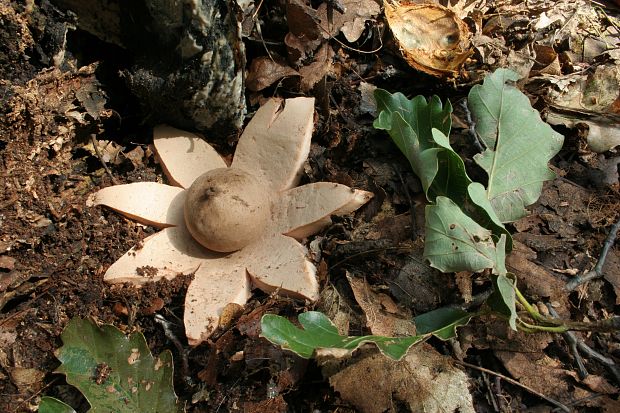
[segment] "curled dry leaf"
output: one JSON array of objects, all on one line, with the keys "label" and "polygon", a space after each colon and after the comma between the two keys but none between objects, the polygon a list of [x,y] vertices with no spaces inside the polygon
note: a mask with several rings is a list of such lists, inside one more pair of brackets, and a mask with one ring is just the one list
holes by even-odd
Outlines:
[{"label": "curled dry leaf", "polygon": [[253,60],[249,69],[246,81],[246,85],[248,89],[255,92],[260,91],[270,86],[283,78],[291,76],[299,76],[298,72],[290,67],[286,63],[275,60],[267,56],[261,56]]},{"label": "curled dry leaf", "polygon": [[231,168],[226,164],[210,145],[192,134],[168,127],[158,127],[155,131],[154,146],[166,174],[174,186],[146,182],[105,188],[92,195],[88,205],[105,205],[132,219],[164,229],[145,240],[120,258],[105,272],[104,279],[110,283],[127,282],[139,285],[165,277],[170,279],[179,274],[195,274],[186,296],[184,320],[189,344],[196,345],[207,339],[217,328],[221,315],[228,304],[245,305],[253,285],[269,293],[274,292],[302,299],[314,300],[318,298],[319,287],[314,266],[307,257],[307,249],[296,240],[314,234],[330,223],[329,215],[352,213],[371,198],[371,193],[332,183],[314,183],[295,188],[309,152],[313,128],[314,100],[309,98],[298,98],[285,101],[272,99],[258,110],[240,138]]},{"label": "curled dry leaf", "polygon": [[288,0],[286,3],[286,15],[288,26],[290,31],[285,37],[284,41],[287,48],[289,62],[295,66],[300,65],[303,60],[321,45],[327,34],[322,30],[318,12],[302,0]]},{"label": "curled dry leaf", "polygon": [[416,69],[435,76],[447,76],[456,72],[471,54],[470,43],[471,35],[467,26],[451,9],[435,4],[419,4],[409,1],[398,3],[384,0],[386,18],[403,56],[410,66]]},{"label": "curled dry leaf", "polygon": [[327,30],[328,26],[330,35],[337,35],[340,31],[350,43],[359,40],[365,29],[367,21],[374,21],[375,17],[380,13],[380,6],[375,0],[343,0],[342,3],[345,9],[344,13],[334,12],[332,17],[333,21],[329,24],[327,16],[327,2],[321,4],[317,10],[320,17],[322,26]]},{"label": "curled dry leaf", "polygon": [[411,314],[405,314],[388,295],[374,291],[365,279],[360,277],[355,277],[347,272],[347,278],[352,289],[355,299],[363,311],[366,319],[366,325],[374,335],[378,335],[390,337],[409,336],[416,336],[415,324],[411,323]]},{"label": "curled dry leaf", "polygon": [[333,65],[332,63],[335,53],[331,46],[326,42],[317,52],[313,61],[308,65],[300,68],[299,72],[301,76],[301,88],[304,92],[308,92],[320,81],[333,70]]}]

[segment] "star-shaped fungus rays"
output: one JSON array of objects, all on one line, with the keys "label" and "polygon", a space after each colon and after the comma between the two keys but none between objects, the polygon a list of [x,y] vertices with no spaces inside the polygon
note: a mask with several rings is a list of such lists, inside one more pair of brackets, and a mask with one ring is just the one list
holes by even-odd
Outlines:
[{"label": "star-shaped fungus rays", "polygon": [[110,266],[104,276],[105,281],[113,283],[128,282],[137,285],[182,274],[195,274],[186,294],[184,320],[189,344],[196,345],[207,339],[216,328],[223,308],[230,303],[245,304],[253,286],[263,290],[303,299],[316,300],[319,292],[314,266],[307,258],[307,250],[298,241],[319,231],[331,223],[329,215],[350,213],[368,201],[373,194],[335,183],[319,182],[297,187],[303,166],[309,152],[313,126],[314,101],[311,97],[285,100],[271,99],[257,111],[240,138],[232,163],[229,167],[215,150],[198,136],[166,126],[157,127],[154,132],[154,148],[171,186],[147,181],[104,188],[90,197],[88,205],[104,205],[132,219],[162,229],[128,252]]}]

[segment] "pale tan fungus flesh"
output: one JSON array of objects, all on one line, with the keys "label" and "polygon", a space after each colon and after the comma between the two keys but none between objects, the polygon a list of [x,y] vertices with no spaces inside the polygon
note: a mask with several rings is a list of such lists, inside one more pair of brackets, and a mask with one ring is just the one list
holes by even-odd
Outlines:
[{"label": "pale tan fungus flesh", "polygon": [[340,184],[325,182],[317,182],[290,189],[281,193],[279,198],[274,204],[274,212],[273,227],[276,232],[290,236],[300,240],[320,231],[331,223],[330,215],[346,215],[356,210],[370,200],[374,194],[366,191],[356,190]]},{"label": "pale tan fungus flesh", "polygon": [[268,186],[257,177],[237,168],[232,167],[212,170],[198,177],[187,191],[186,201],[184,208],[185,220],[187,227],[194,238],[205,247],[212,250],[222,252],[230,252],[239,250],[262,236],[271,218],[271,199]]},{"label": "pale tan fungus flesh", "polygon": [[161,124],[154,129],[154,148],[163,169],[171,183],[187,189],[197,177],[210,170],[227,167],[227,165],[220,155],[202,138],[194,134]]},{"label": "pale tan fungus flesh", "polygon": [[105,282],[116,283],[130,282],[137,285],[141,285],[147,282],[153,282],[165,278],[171,279],[180,274],[192,274],[205,260],[215,258],[221,255],[207,250],[194,241],[184,226],[166,228],[159,232],[148,237],[139,245],[131,249],[109,267],[104,276]]},{"label": "pale tan fungus flesh", "polygon": [[283,101],[279,99],[271,99],[260,108],[246,127],[238,143],[233,160],[232,166],[250,172],[260,174],[271,186],[272,191],[276,192],[294,187],[299,181],[303,167],[309,153],[313,129],[314,109],[314,99],[301,97],[287,100],[282,109]]},{"label": "pale tan fungus flesh", "polygon": [[319,288],[315,266],[307,259],[307,249],[292,238],[278,234],[273,234],[262,239],[257,243],[252,244],[241,251],[245,257],[244,262],[255,286],[268,293],[278,290],[279,294],[296,298],[315,300],[319,297]]},{"label": "pale tan fungus flesh", "polygon": [[232,303],[244,305],[251,295],[251,284],[245,268],[233,255],[225,258],[218,259],[209,266],[201,266],[195,273],[193,282],[189,286],[185,300],[184,323],[189,345],[197,345],[206,340],[217,328],[220,315],[227,304]]},{"label": "pale tan fungus flesh", "polygon": [[128,217],[146,225],[150,225],[161,228],[183,224],[183,206],[185,202],[185,193],[182,188],[150,182],[140,182],[129,184],[112,186],[104,188],[93,194],[87,200],[87,206],[104,205]]}]

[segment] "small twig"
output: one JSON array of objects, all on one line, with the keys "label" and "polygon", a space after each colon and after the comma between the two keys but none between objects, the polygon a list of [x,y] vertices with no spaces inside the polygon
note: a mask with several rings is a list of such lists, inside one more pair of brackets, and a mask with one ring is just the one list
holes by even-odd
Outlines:
[{"label": "small twig", "polygon": [[114,177],[111,171],[108,167],[106,163],[103,159],[101,152],[99,150],[96,139],[94,134],[90,134],[90,139],[96,154],[100,161],[103,167],[106,172],[110,177],[114,185],[118,185],[119,184],[118,180]]},{"label": "small twig", "polygon": [[[577,371],[580,379],[584,380],[589,374],[585,366],[585,364],[579,352],[577,347],[578,339],[573,332],[569,331],[565,331],[562,335],[568,345],[577,365]],[[548,309],[551,316],[555,318],[559,318],[559,315],[551,305],[550,303],[545,303]]]},{"label": "small twig", "polygon": [[186,383],[190,386],[194,385],[189,374],[189,365],[186,351],[180,341],[176,336],[172,330],[171,325],[172,323],[168,322],[164,317],[159,314],[155,314],[154,318],[157,323],[161,325],[165,335],[175,346],[181,358],[182,371],[182,375]]},{"label": "small twig", "polygon": [[612,226],[608,235],[603,245],[600,256],[594,268],[586,273],[582,275],[573,278],[566,284],[565,289],[567,291],[571,291],[584,283],[597,278],[601,278],[603,274],[602,270],[609,251],[616,239],[618,230],[620,229],[620,217],[617,222]]},{"label": "small twig", "polygon": [[573,332],[567,331],[563,335],[568,344],[577,366],[577,370],[579,378],[583,380],[588,377],[589,373],[586,368],[583,359],[579,353],[577,346],[577,339]]},{"label": "small twig", "polygon": [[[575,343],[576,348],[587,356],[591,358],[596,360],[607,368],[614,377],[614,379],[620,384],[620,369],[613,360],[609,358],[604,356],[595,350],[590,347],[582,340],[577,337],[571,332],[567,332],[563,334],[565,337],[569,335],[571,336]],[[554,317],[558,317],[557,313],[553,307],[547,302],[547,307],[550,313]]]},{"label": "small twig", "polygon": [[485,372],[481,372],[482,377],[486,387],[492,404],[495,411],[500,411],[499,406],[497,401],[487,373]]},{"label": "small twig", "polygon": [[259,36],[264,49],[272,62],[276,63],[267,46],[267,44],[265,40],[264,39],[261,28],[260,23],[257,18],[258,12],[263,3],[263,0],[261,0],[259,4],[256,9],[255,13],[253,14],[252,19],[255,20],[255,27],[257,32]]},{"label": "small twig", "polygon": [[503,395],[503,391],[502,387],[501,378],[496,376],[494,380],[495,392],[499,406],[498,412],[507,412],[512,410],[508,408],[505,395],[504,397]]},{"label": "small twig", "polygon": [[596,360],[602,364],[607,367],[614,377],[616,381],[620,384],[620,369],[613,360],[609,358],[604,356],[596,351],[580,340],[577,341],[577,346],[580,351],[586,355]]},{"label": "small twig", "polygon": [[485,149],[481,143],[478,135],[475,129],[475,123],[472,118],[471,113],[468,107],[467,103],[467,99],[465,99],[459,103],[465,112],[469,135],[473,144],[478,152],[482,153]]},{"label": "small twig", "polygon": [[465,362],[454,360],[452,360],[456,363],[472,369],[496,376],[514,385],[522,388],[528,392],[535,395],[559,408],[563,411],[570,413],[571,411],[568,407],[560,402],[549,397],[515,380],[500,373],[481,367]]},{"label": "small twig", "polygon": [[13,410],[9,413],[15,413],[19,411],[24,411],[20,409],[25,406],[23,405],[27,405],[30,401],[36,397],[37,397],[47,389],[57,382],[59,379],[59,377],[55,377],[48,383],[43,386],[28,398],[20,402],[16,405],[15,410]]}]

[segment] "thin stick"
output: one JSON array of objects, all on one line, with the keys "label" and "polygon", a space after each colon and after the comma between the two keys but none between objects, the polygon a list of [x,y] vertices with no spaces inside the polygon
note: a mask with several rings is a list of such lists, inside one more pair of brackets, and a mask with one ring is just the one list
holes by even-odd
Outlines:
[{"label": "thin stick", "polygon": [[[617,382],[620,383],[620,369],[613,360],[601,354],[587,345],[584,341],[580,339],[571,332],[567,332],[563,334],[570,346],[572,344],[568,341],[574,339],[575,347],[586,356],[596,360],[608,369],[614,377]],[[557,317],[558,315],[554,308],[549,303],[545,303],[550,313],[553,317]]]},{"label": "thin stick", "polygon": [[514,385],[522,388],[528,392],[535,395],[544,400],[550,403],[564,411],[570,413],[571,411],[568,407],[560,402],[549,397],[519,382],[500,373],[481,367],[465,362],[457,360],[452,360],[456,363],[472,369],[496,376]]},{"label": "thin stick", "polygon": [[616,382],[620,383],[620,369],[613,360],[609,358],[604,356],[593,349],[586,344],[581,340],[577,340],[577,347],[581,352],[590,357],[598,361],[602,364],[607,367],[614,377]]},{"label": "thin stick", "polygon": [[500,411],[496,398],[487,373],[483,372],[481,372],[482,377],[486,387],[494,409],[496,411]]},{"label": "thin stick", "polygon": [[321,25],[318,25],[319,28],[328,35],[330,40],[334,40],[338,43],[343,47],[347,49],[358,53],[365,54],[372,54],[376,53],[382,49],[383,45],[382,41],[381,36],[377,37],[380,43],[379,47],[374,50],[368,51],[366,51],[349,46],[336,38],[336,37],[332,36],[330,30],[326,29]]},{"label": "thin stick", "polygon": [[96,154],[100,161],[103,167],[106,172],[110,177],[114,185],[118,185],[119,183],[113,175],[111,171],[108,167],[106,163],[103,159],[102,155],[99,150],[96,139],[94,134],[90,134],[90,139]]},{"label": "thin stick", "polygon": [[467,99],[465,99],[460,103],[465,113],[466,117],[466,123],[467,121],[469,135],[477,151],[481,153],[485,151],[485,148],[480,141],[479,137],[476,131],[476,125],[472,118],[471,113],[468,107]]},{"label": "thin stick", "polygon": [[264,39],[260,25],[260,23],[257,18],[260,9],[263,3],[263,0],[261,0],[255,10],[252,16],[252,20],[256,21],[255,22],[255,26],[256,30],[259,35],[261,41],[264,48],[271,61],[275,63],[275,61],[270,52]]},{"label": "thin stick", "polygon": [[15,413],[19,411],[24,411],[20,409],[28,403],[33,399],[38,396],[42,393],[48,388],[50,387],[59,380],[59,377],[55,377],[48,383],[29,397],[16,405],[15,410],[13,410],[9,413]]},{"label": "thin stick", "polygon": [[618,230],[620,229],[620,217],[617,222],[612,226],[608,235],[603,245],[600,256],[594,268],[583,275],[575,277],[568,282],[565,287],[565,291],[572,291],[579,286],[584,283],[597,278],[601,278],[603,275],[602,269],[609,251],[616,239]]},{"label": "thin stick", "polygon": [[[569,347],[577,365],[577,369],[580,380],[584,380],[589,374],[585,366],[585,364],[581,356],[578,351],[577,344],[579,340],[574,333],[570,331],[565,331],[562,335]],[[545,303],[548,309],[551,316],[555,318],[559,318],[559,315],[551,305],[550,303]]]},{"label": "thin stick", "polygon": [[159,314],[155,314],[154,319],[157,323],[161,325],[165,335],[175,346],[181,358],[182,374],[187,385],[192,386],[193,384],[191,376],[189,374],[189,364],[186,351],[180,341],[173,332],[171,327],[171,323]]}]

